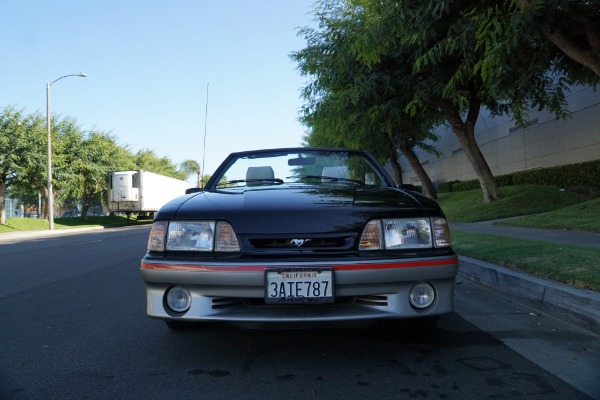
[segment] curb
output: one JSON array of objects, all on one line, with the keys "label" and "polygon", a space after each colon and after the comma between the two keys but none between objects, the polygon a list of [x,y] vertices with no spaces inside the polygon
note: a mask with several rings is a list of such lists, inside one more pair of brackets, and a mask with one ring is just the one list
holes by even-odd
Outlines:
[{"label": "curb", "polygon": [[16,241],[29,240],[52,237],[73,235],[81,233],[97,231],[106,229],[136,227],[150,227],[152,220],[147,224],[143,223],[130,225],[124,224],[122,225],[92,226],[76,228],[64,228],[52,230],[33,230],[17,231],[0,233],[0,246],[3,242],[12,243]]},{"label": "curb", "polygon": [[595,332],[600,332],[600,293],[588,290],[579,289],[547,279],[537,277],[522,273],[494,264],[468,257],[459,256],[459,276],[525,302],[549,314],[577,325],[585,329]]},{"label": "curb", "polygon": [[9,241],[18,240],[42,238],[49,237],[71,235],[89,231],[99,230],[106,229],[102,226],[95,226],[91,227],[77,228],[72,228],[49,230],[33,230],[19,231],[0,233],[0,244],[5,241]]}]

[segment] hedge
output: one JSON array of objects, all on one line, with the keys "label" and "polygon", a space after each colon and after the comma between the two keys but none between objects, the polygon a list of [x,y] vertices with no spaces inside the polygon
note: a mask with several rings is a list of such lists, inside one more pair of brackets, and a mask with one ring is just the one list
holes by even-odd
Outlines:
[{"label": "hedge", "polygon": [[[515,172],[510,174],[495,176],[495,180],[499,186],[525,185],[529,184],[552,185],[562,188],[575,187],[581,187],[600,188],[600,160],[580,163]],[[471,190],[480,188],[479,180],[475,179],[462,182],[458,181],[444,182],[439,184],[439,193],[455,192]]]}]

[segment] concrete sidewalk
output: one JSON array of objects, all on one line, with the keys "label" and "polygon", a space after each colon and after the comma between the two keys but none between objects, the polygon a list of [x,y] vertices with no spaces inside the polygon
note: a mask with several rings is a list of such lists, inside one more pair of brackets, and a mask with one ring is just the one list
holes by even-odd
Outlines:
[{"label": "concrete sidewalk", "polygon": [[[540,278],[476,259],[460,256],[459,276],[464,279],[468,279],[534,306],[547,313],[568,321],[596,333],[600,333],[600,293],[594,291],[579,289],[557,282],[546,279]],[[496,225],[494,220],[474,223],[450,223],[451,230],[457,230],[548,242],[552,243],[585,247],[600,248],[600,234],[587,232],[538,229],[509,226]],[[598,268],[600,271],[600,260],[598,260]]]},{"label": "concrete sidewalk", "polygon": [[567,244],[585,247],[600,248],[600,233],[594,233],[579,231],[540,229],[498,225],[495,224],[504,220],[494,220],[492,221],[486,221],[471,223],[451,222],[450,225],[451,230],[457,230],[476,233],[481,233],[512,237],[561,244]]},{"label": "concrete sidewalk", "polygon": [[92,231],[105,229],[101,225],[96,227],[73,228],[67,229],[43,230],[39,230],[17,231],[0,233],[0,244],[7,244],[25,240],[32,240],[40,238],[46,238],[51,237],[73,235]]}]

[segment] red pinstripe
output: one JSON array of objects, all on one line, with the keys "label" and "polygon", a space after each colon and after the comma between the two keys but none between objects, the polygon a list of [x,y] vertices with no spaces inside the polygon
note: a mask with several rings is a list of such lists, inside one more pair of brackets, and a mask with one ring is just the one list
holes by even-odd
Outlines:
[{"label": "red pinstripe", "polygon": [[[189,271],[212,272],[216,271],[223,272],[262,272],[269,267],[294,267],[295,265],[287,265],[283,264],[275,266],[253,265],[216,266],[210,265],[200,265],[152,263],[142,263],[140,268],[150,270],[174,270]],[[458,263],[458,259],[455,257],[447,259],[416,261],[408,261],[385,263],[359,264],[337,264],[331,266],[337,271],[376,270],[406,268],[444,266],[453,265]],[[313,265],[297,265],[299,267],[310,267]],[[321,267],[328,264],[324,262],[319,264]]]}]

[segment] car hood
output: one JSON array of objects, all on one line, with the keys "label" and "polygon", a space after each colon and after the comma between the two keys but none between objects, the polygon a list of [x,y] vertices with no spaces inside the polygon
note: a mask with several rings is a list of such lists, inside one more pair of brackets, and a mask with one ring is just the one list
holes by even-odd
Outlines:
[{"label": "car hood", "polygon": [[222,190],[215,192],[203,192],[175,199],[162,207],[155,219],[197,220],[201,219],[224,220],[230,222],[238,234],[260,234],[314,232],[319,233],[362,230],[367,221],[374,218],[409,217],[443,215],[436,202],[420,196],[414,196],[396,188],[379,188],[375,189],[357,188],[314,187],[292,188],[270,187],[268,188],[254,188],[243,190]]}]

